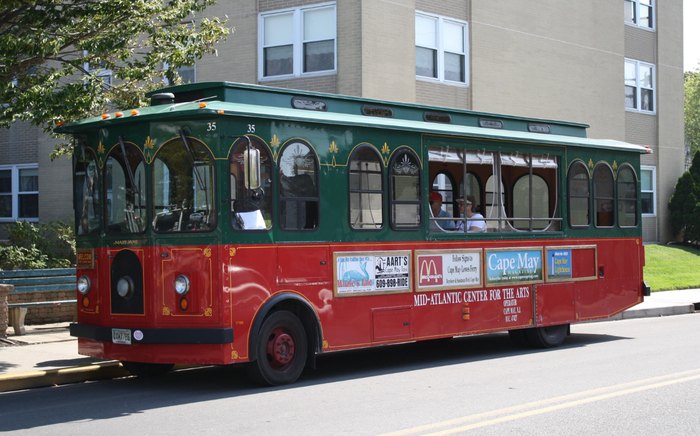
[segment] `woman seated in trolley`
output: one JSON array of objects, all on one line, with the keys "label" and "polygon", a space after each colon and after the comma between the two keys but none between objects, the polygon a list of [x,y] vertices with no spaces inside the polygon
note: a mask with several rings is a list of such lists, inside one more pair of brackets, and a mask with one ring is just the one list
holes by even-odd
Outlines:
[{"label": "woman seated in trolley", "polygon": [[483,216],[479,213],[474,211],[475,205],[475,197],[469,194],[466,198],[462,197],[458,198],[457,201],[460,217],[468,219],[463,219],[456,222],[456,227],[458,231],[477,232],[485,232],[487,229],[486,223]]}]

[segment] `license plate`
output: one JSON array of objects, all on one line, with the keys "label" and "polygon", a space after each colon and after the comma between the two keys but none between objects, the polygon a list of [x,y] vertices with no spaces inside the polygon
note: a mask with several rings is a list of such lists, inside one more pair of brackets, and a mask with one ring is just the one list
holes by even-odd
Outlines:
[{"label": "license plate", "polygon": [[122,329],[112,328],[112,342],[116,344],[122,344],[131,345],[131,329]]}]

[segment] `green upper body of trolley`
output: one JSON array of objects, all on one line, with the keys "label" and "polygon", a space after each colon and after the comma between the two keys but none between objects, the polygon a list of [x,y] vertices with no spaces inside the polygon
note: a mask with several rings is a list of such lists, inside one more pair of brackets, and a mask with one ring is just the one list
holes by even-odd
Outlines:
[{"label": "green upper body of trolley", "polygon": [[[139,197],[141,223],[110,228],[109,219],[103,219],[88,232],[78,232],[82,246],[118,245],[122,243],[151,245],[164,237],[172,245],[198,243],[203,238],[224,243],[260,243],[310,241],[373,241],[481,238],[485,239],[614,236],[637,236],[641,235],[639,186],[638,177],[634,179],[636,191],[635,226],[611,225],[602,232],[593,222],[573,228],[568,223],[567,170],[572,163],[583,163],[589,173],[601,162],[614,169],[628,167],[639,175],[639,155],[648,151],[643,147],[612,140],[586,139],[586,125],[381,101],[334,95],[229,83],[201,83],[163,89],[159,93],[172,92],[174,99],[164,103],[121,113],[112,113],[59,127],[56,131],[74,134],[77,138],[76,163],[87,158],[94,160],[96,169],[104,180],[109,157],[143,159],[143,166],[126,169],[122,177],[128,185],[142,185],[128,195]],[[436,234],[429,231],[429,151],[431,147],[455,150],[533,154],[550,157],[558,162],[557,214],[561,224],[555,231],[481,234]],[[274,199],[267,229],[258,231],[239,231],[232,223],[230,158],[237,142],[242,140],[263,143],[273,161],[266,194]],[[275,222],[279,214],[279,152],[294,141],[310,146],[317,157],[319,212],[318,221],[314,229],[284,229]],[[375,148],[383,163],[383,216],[381,228],[359,231],[350,227],[348,207],[348,161],[356,148],[366,143]],[[159,204],[153,181],[164,175],[158,164],[166,154],[162,146],[175,143],[184,150],[172,154],[169,162],[185,161],[195,196],[204,203],[185,205],[196,218],[194,226],[187,229],[161,231],[156,227],[178,208],[178,204]],[[398,151],[409,149],[417,156],[420,169],[420,226],[395,229],[391,224],[387,193],[390,188],[387,168]],[[198,207],[206,216],[207,225],[196,225]],[[84,174],[74,188],[77,193],[86,182]],[[203,169],[207,153],[211,154],[210,170]],[[80,212],[76,203],[76,224],[80,230]],[[89,165],[75,166],[88,174]],[[108,207],[101,205],[103,215],[110,215]]]}]

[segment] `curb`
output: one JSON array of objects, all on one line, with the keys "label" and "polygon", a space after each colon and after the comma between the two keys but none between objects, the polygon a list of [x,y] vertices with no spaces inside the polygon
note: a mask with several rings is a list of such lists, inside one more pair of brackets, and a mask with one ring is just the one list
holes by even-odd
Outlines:
[{"label": "curb", "polygon": [[14,391],[32,388],[74,383],[94,380],[109,379],[127,376],[129,375],[128,371],[122,367],[118,361],[108,361],[84,366],[8,374],[4,375],[0,375],[0,392]]},{"label": "curb", "polygon": [[649,318],[696,313],[695,304],[681,304],[674,306],[669,306],[653,308],[639,309],[630,309],[607,319],[608,320],[621,320],[626,319]]}]

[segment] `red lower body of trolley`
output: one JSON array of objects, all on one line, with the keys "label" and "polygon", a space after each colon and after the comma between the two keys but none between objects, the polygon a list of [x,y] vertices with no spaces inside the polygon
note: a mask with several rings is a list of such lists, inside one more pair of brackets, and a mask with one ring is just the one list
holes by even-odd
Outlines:
[{"label": "red lower body of trolley", "polygon": [[[92,288],[85,294],[78,294],[78,323],[71,325],[71,333],[79,338],[79,354],[128,362],[172,364],[226,364],[245,362],[268,356],[274,366],[283,367],[295,353],[318,353],[482,333],[567,325],[576,322],[610,317],[642,301],[645,290],[642,280],[644,256],[640,237],[607,239],[539,239],[496,241],[465,241],[317,244],[223,245],[134,247],[80,250],[78,275],[87,277]],[[267,321],[275,312],[286,312],[273,326]],[[188,288],[184,294],[176,292],[177,280]]]}]

